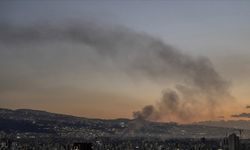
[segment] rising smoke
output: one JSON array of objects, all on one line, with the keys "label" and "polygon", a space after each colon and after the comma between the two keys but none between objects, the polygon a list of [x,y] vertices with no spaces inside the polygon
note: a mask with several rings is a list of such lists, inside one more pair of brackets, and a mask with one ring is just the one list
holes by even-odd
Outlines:
[{"label": "rising smoke", "polygon": [[[97,55],[106,59],[110,59],[122,70],[132,76],[136,74],[149,79],[160,81],[170,78],[177,78],[176,84],[173,88],[166,84],[166,89],[163,89],[162,98],[154,104],[145,106],[141,111],[134,112],[134,117],[142,119],[155,121],[164,119],[188,121],[189,119],[200,115],[213,116],[213,112],[219,107],[221,102],[231,98],[228,88],[228,83],[217,73],[209,59],[205,57],[193,57],[182,52],[158,39],[147,34],[134,31],[123,27],[92,23],[59,24],[21,26],[6,24],[0,25],[0,44],[5,45],[30,45],[35,46],[42,43],[49,45],[51,43],[56,42],[63,43],[67,42],[73,44],[75,43],[83,45],[82,51],[85,51],[86,46],[90,50],[95,51]],[[56,51],[60,54],[60,48]],[[29,51],[29,55],[31,55],[32,51]],[[74,53],[73,48],[70,52]]]}]

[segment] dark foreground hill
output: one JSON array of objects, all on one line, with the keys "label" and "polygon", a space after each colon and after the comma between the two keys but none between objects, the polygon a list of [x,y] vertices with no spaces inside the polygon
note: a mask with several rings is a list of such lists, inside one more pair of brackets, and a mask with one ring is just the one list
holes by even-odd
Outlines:
[{"label": "dark foreground hill", "polygon": [[[218,138],[223,137],[230,133],[234,132],[238,133],[238,129],[232,128],[218,127],[214,127],[202,125],[182,125],[175,123],[167,123],[151,122],[142,120],[118,119],[110,120],[96,119],[92,119],[59,114],[51,113],[44,111],[25,109],[9,110],[11,109],[0,109],[0,131],[8,134],[12,134],[21,136],[34,135],[50,135],[64,137],[82,137],[86,138],[103,137],[140,137],[144,136],[149,137],[174,138],[198,138],[202,137],[213,138]],[[244,137],[250,137],[250,130],[244,130]]]},{"label": "dark foreground hill", "polygon": [[250,130],[250,121],[248,120],[226,120],[228,121],[222,120],[218,120],[220,121],[206,121],[194,123],[197,125],[203,125],[215,127],[219,127],[232,128],[238,128],[248,130]]}]

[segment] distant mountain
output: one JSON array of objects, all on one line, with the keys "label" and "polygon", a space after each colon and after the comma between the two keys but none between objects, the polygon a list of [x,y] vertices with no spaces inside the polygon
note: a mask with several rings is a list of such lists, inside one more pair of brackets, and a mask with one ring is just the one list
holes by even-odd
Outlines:
[{"label": "distant mountain", "polygon": [[232,128],[245,129],[250,130],[250,121],[248,120],[230,120],[226,121],[224,120],[221,120],[217,121],[206,121],[194,123],[194,124],[199,125],[203,125],[215,127],[219,127]]},{"label": "distant mountain", "polygon": [[[226,134],[239,131],[237,129],[221,127],[213,127],[206,125],[197,124],[187,125],[180,125],[176,123],[167,123],[151,122],[143,120],[135,119],[132,120],[128,119],[115,119],[111,120],[97,119],[92,119],[67,115],[46,112],[46,111],[23,109],[12,110],[8,109],[0,109],[0,131],[8,134],[12,134],[20,136],[26,136],[32,134],[41,135],[41,136],[45,134],[48,135],[64,137],[82,137],[86,138],[103,137],[126,137],[143,136],[150,137],[173,138],[197,138],[204,137],[213,138],[224,137]],[[250,131],[246,130],[245,135],[246,137],[250,137]]]}]

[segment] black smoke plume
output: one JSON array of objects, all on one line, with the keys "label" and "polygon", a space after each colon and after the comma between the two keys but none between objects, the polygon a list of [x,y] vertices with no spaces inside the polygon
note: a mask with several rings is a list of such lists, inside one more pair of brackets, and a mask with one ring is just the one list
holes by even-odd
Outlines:
[{"label": "black smoke plume", "polygon": [[[36,47],[42,44],[49,45],[52,43],[62,43],[79,44],[83,46],[82,50],[78,56],[87,56],[86,50],[94,51],[99,58],[112,60],[117,67],[132,76],[139,76],[160,82],[166,82],[166,79],[172,79],[176,82],[174,87],[166,83],[166,89],[163,89],[162,98],[153,105],[147,105],[141,110],[134,113],[134,117],[142,119],[155,121],[164,119],[175,120],[189,120],[198,116],[213,116],[213,112],[215,112],[220,105],[220,103],[232,98],[228,90],[228,82],[223,79],[214,68],[209,59],[205,57],[192,57],[165,43],[161,40],[145,33],[137,32],[127,28],[119,26],[103,24],[99,24],[91,22],[85,22],[81,23],[45,24],[26,25],[1,24],[0,29],[0,45],[13,45],[19,46],[27,45],[30,47]],[[23,52],[16,52],[22,56],[28,57],[37,52],[31,48]],[[62,58],[68,54],[59,49],[53,50]],[[1,51],[3,58],[9,49]],[[73,55],[75,51],[73,47],[70,51]],[[7,81],[5,76],[0,78]],[[39,50],[43,53],[50,53],[48,52]],[[63,59],[59,62],[63,63]]]}]

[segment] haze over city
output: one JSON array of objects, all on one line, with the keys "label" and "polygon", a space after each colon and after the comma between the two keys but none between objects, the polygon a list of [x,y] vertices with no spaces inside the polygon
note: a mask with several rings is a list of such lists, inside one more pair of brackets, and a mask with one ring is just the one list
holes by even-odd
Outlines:
[{"label": "haze over city", "polygon": [[249,86],[250,76],[250,49],[249,45],[250,35],[250,1],[191,1],[187,2],[181,1],[160,1],[156,2],[150,1],[108,1],[102,2],[80,1],[69,2],[47,1],[0,1],[0,104],[1,108],[17,109],[22,108],[35,109],[92,118],[141,118],[146,120],[155,121],[187,123],[208,120],[223,120],[246,119],[250,118]]}]

